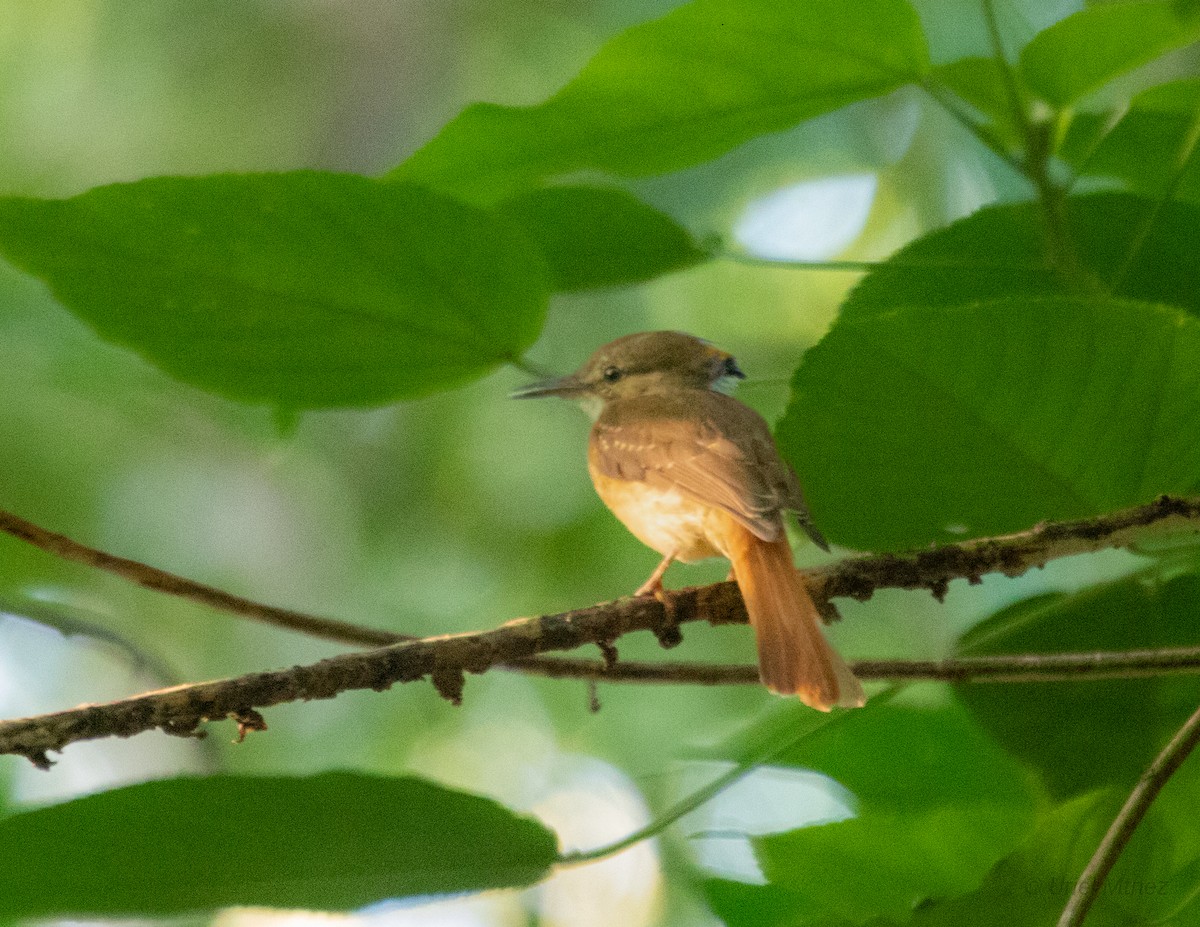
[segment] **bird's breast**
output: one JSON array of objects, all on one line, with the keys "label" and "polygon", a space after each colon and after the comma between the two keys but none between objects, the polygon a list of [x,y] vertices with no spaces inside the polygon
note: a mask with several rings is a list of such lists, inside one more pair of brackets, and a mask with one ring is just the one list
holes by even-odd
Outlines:
[{"label": "bird's breast", "polygon": [[674,553],[677,560],[687,562],[725,555],[720,539],[719,520],[715,509],[683,494],[676,488],[654,486],[639,480],[628,480],[608,476],[589,466],[592,480],[599,496],[608,507],[640,541],[663,555]]}]

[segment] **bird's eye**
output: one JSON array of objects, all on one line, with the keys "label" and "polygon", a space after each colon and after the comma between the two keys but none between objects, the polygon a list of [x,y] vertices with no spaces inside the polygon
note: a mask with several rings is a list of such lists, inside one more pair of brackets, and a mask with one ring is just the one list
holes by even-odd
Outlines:
[{"label": "bird's eye", "polygon": [[623,371],[615,366],[608,366],[603,372],[603,377],[605,381],[612,383],[621,379],[623,375]]}]

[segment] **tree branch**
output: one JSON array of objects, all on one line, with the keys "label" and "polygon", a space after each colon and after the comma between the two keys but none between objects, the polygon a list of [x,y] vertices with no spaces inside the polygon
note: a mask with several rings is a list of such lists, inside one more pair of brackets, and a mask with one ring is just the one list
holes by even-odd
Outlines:
[{"label": "tree branch", "polygon": [[806,581],[817,600],[845,597],[866,601],[880,588],[929,589],[940,601],[945,597],[950,579],[963,578],[976,585],[986,573],[1001,573],[1012,578],[1059,558],[1111,548],[1124,548],[1155,533],[1183,532],[1200,534],[1200,498],[1182,498],[1163,495],[1151,503],[1092,518],[1042,524],[1016,534],[967,541],[914,552],[847,559],[805,571]]},{"label": "tree branch", "polygon": [[[842,596],[865,602],[877,588],[928,589],[941,601],[951,579],[964,578],[974,585],[987,573],[999,572],[1014,577],[1057,558],[1109,548],[1124,547],[1147,536],[1151,530],[1200,532],[1200,498],[1160,497],[1151,503],[1083,520],[1044,523],[1014,535],[974,540],[908,553],[851,558],[804,571],[809,588],[819,602]],[[47,529],[0,509],[0,530],[61,558],[109,572],[135,584],[267,624],[348,645],[379,646],[414,640],[412,636],[269,605],[247,599],[130,559],[115,556]],[[727,623],[745,622],[744,610],[738,601]],[[520,668],[535,672],[527,663]],[[563,675],[550,670],[545,675]]]},{"label": "tree branch", "polygon": [[1058,922],[1058,927],[1078,927],[1082,924],[1111,870],[1160,791],[1187,758],[1200,740],[1200,707],[1190,717],[1143,773],[1079,878]]},{"label": "tree branch", "polygon": [[[114,736],[127,737],[156,728],[175,735],[191,736],[204,721],[229,718],[238,722],[240,733],[266,727],[256,710],[287,702],[323,699],[354,689],[386,690],[396,683],[412,682],[428,676],[442,695],[456,704],[461,700],[465,672],[481,673],[494,666],[546,650],[569,649],[603,635],[661,628],[662,613],[654,599],[628,599],[567,613],[513,622],[491,631],[421,639],[374,650],[338,656],[309,665],[165,689],[107,703],[0,723],[0,754],[24,755],[40,768],[50,768],[49,754],[77,741]],[[858,661],[851,666],[863,680],[932,680],[958,683],[1055,681],[1200,671],[1200,647],[1140,651],[1012,655],[929,661]],[[758,681],[754,667],[713,667],[731,678],[714,678],[713,683]],[[673,597],[682,601],[702,601],[714,586],[682,590]],[[620,663],[611,678],[620,678]]]},{"label": "tree branch", "polygon": [[[406,641],[376,649],[335,656],[314,664],[159,690],[121,700],[23,719],[0,722],[0,753],[24,755],[41,768],[49,767],[48,751],[58,751],[71,742],[113,736],[128,737],[157,727],[175,735],[191,735],[202,722],[213,719],[254,717],[254,710],[287,702],[330,698],[350,689],[386,690],[395,684],[429,677],[442,696],[455,703],[460,702],[465,672],[481,673],[498,664],[523,659],[545,651],[572,649],[586,643],[611,640],[636,630],[653,630],[668,642],[678,638],[678,626],[665,620],[664,604],[651,597],[629,598],[555,615],[515,620],[492,630]],[[694,620],[701,614],[726,615],[741,608],[735,586],[723,584],[677,591],[666,599],[682,620]]]},{"label": "tree branch", "polygon": [[[612,656],[611,643],[631,631],[651,630],[666,647],[680,642],[680,624],[701,619],[712,624],[745,623],[745,610],[735,583],[721,583],[669,592],[662,603],[653,598],[628,598],[550,616],[515,620],[494,630],[403,641],[373,650],[334,657],[312,665],[163,690],[102,705],[0,723],[0,752],[24,755],[43,768],[49,763],[47,754],[77,740],[130,735],[154,728],[189,735],[205,720],[233,717],[252,728],[253,709],[292,701],[328,698],[348,689],[377,689],[429,676],[443,697],[459,701],[465,672],[481,673],[497,665],[550,675],[633,681],[684,681],[721,683],[746,680],[746,667],[672,669],[618,663],[600,672],[605,663],[530,660],[540,654],[595,643]],[[930,589],[940,600],[955,577],[977,582],[987,572],[1015,576],[1058,557],[1130,544],[1156,530],[1200,531],[1200,500],[1163,497],[1150,504],[1091,519],[1046,524],[1015,535],[971,541],[913,553],[851,558],[806,572],[806,580],[819,604],[844,595],[865,601],[879,588]],[[965,659],[936,662],[872,661],[856,665],[863,678],[1031,680],[1097,674],[1191,671],[1200,663],[1200,653],[1187,649],[1161,651]],[[361,643],[363,633],[392,634],[260,605],[81,545],[8,515],[0,527],[45,549],[114,572],[140,584],[233,610],[239,614],[332,638]]]}]

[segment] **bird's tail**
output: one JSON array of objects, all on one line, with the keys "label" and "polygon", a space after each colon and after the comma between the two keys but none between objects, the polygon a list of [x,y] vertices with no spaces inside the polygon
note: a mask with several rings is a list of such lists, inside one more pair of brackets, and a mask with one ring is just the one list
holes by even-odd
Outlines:
[{"label": "bird's tail", "polygon": [[861,684],[841,657],[827,642],[821,629],[819,614],[801,574],[794,565],[791,550],[785,534],[772,542],[764,541],[730,518],[725,532],[730,560],[752,625],[756,633],[761,680],[771,691],[784,695],[795,695],[811,707],[824,711],[836,707],[860,707],[866,700]]}]

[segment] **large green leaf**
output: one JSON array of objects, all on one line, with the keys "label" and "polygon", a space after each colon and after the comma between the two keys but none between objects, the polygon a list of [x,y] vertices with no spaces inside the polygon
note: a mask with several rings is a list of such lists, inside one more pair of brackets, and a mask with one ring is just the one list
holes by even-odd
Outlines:
[{"label": "large green leaf", "polygon": [[[1018,686],[1009,684],[975,684],[962,687],[960,697],[980,722],[1007,749],[1035,767],[1055,794],[1068,795],[1114,784],[1127,789],[1200,700],[1200,680],[1191,677],[1057,682]],[[1195,644],[1197,610],[1200,606],[1200,577],[1186,574],[1159,586],[1129,580],[1068,595],[1045,595],[1004,609],[966,635],[960,643],[961,651],[972,654],[1027,653],[1138,649]]]},{"label": "large green leaf", "polygon": [[807,355],[794,377],[792,400],[778,428],[779,445],[800,473],[816,521],[831,540],[854,548],[880,551],[1021,530],[1043,520],[1088,516],[1149,500],[1157,494],[1189,491],[1200,476],[1200,320],[1173,308],[1095,298],[1015,298],[970,304],[903,309],[853,322],[840,321]]},{"label": "large green leaf", "polygon": [[619,189],[571,186],[531,190],[504,202],[497,211],[521,226],[539,246],[549,266],[555,289],[568,291],[640,282],[699,263],[708,256],[674,220]]},{"label": "large green leaf", "polygon": [[700,887],[711,909],[726,927],[799,927],[812,923],[841,927],[845,922],[815,920],[811,915],[811,908],[803,896],[782,886],[752,884],[722,879],[708,879],[701,882]]},{"label": "large green leaf", "polygon": [[[1079,877],[1120,806],[1125,793],[1101,791],[1081,795],[1047,812],[1030,838],[1019,850],[996,865],[977,892],[924,906],[908,921],[911,927],[1009,927],[1013,925],[1055,924],[1070,898]],[[1184,917],[1177,916],[1188,909],[1184,901],[1195,892],[1195,867],[1179,859],[1194,859],[1194,841],[1178,839],[1180,830],[1195,830],[1195,815],[1188,812],[1172,821],[1154,807],[1121,853],[1086,922],[1091,927],[1128,927],[1132,925],[1192,925],[1197,923],[1195,907]],[[1170,782],[1164,796],[1176,787]]]},{"label": "large green leaf", "polygon": [[991,866],[1018,846],[1033,823],[1034,802],[1022,769],[1006,755],[952,702],[933,709],[876,702],[811,734],[771,762],[819,770],[854,793],[855,818],[755,839],[759,860],[771,884],[764,888],[717,882],[708,885],[710,898],[734,924],[790,924],[861,923],[880,916],[906,917],[916,905],[933,898],[966,893],[978,887]]},{"label": "large green leaf", "polygon": [[492,801],[411,778],[387,778],[342,772],[303,778],[222,776],[150,782],[0,819],[0,916],[40,918],[70,915],[166,915],[233,905],[262,905],[293,908],[350,909],[385,899],[528,885],[542,878],[557,855],[555,837],[538,823],[513,814]]},{"label": "large green leaf", "polygon": [[179,379],[230,397],[294,408],[375,403],[416,396],[463,383],[522,353],[540,333],[549,287],[541,256],[517,228],[497,216],[412,186],[380,183],[353,174],[299,173],[160,178],[98,188],[67,200],[0,198],[0,254],[47,282],[57,297],[103,336],[131,348]]},{"label": "large green leaf", "polygon": [[905,0],[811,0],[782,4],[766,0],[693,0],[658,20],[635,27],[609,41],[575,78],[547,102],[526,108],[477,103],[464,111],[392,174],[492,204],[543,178],[588,169],[638,176],[669,171],[708,160],[756,136],[785,129],[801,121],[863,99],[879,96],[920,78],[928,67],[926,44],[916,15]]},{"label": "large green leaf", "polygon": [[885,313],[898,308],[951,305],[1005,297],[1028,297],[1111,292],[1115,295],[1180,306],[1200,314],[1200,263],[1194,258],[1200,251],[1200,206],[1189,203],[1159,203],[1127,193],[1101,193],[1067,200],[1067,225],[1084,278],[1077,280],[1054,269],[1046,256],[1043,216],[1035,202],[992,206],[914,241],[866,276],[845,301],[839,317],[847,322]]},{"label": "large green leaf", "polygon": [[[1169,195],[1194,202],[1200,201],[1200,159],[1197,155],[1197,133],[1200,129],[1200,78],[1192,78],[1158,86],[1135,96],[1126,111],[1120,114],[1080,113],[1072,120],[1060,151],[1060,156],[1083,175],[1116,178],[1132,190],[1158,198]],[[1118,114],[1120,120],[1111,124]]]},{"label": "large green leaf", "polygon": [[1169,51],[1200,39],[1200,13],[1195,4],[1171,0],[1149,0],[1145,2],[1102,4],[1091,6],[1062,20],[1039,34],[1024,48],[1020,60],[1020,70],[1027,84],[1046,101],[1060,107],[1067,106],[1116,77]]}]

